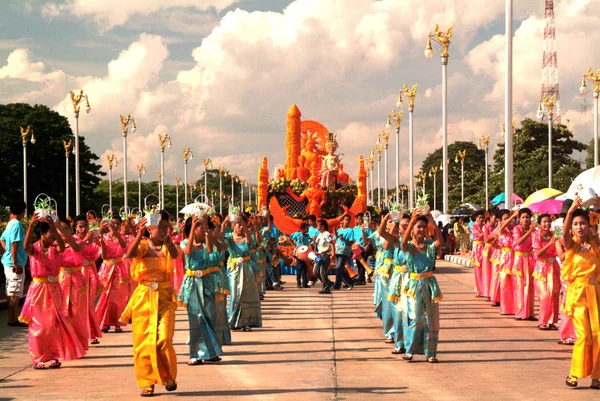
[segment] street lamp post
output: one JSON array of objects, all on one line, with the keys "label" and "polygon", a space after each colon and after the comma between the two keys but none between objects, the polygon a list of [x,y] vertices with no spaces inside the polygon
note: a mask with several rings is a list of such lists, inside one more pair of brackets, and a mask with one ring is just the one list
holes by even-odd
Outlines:
[{"label": "street lamp post", "polygon": [[434,166],[430,168],[429,175],[431,177],[433,177],[433,202],[434,210],[437,210],[436,197],[437,193],[436,192],[436,179],[437,173],[439,169],[437,166]]},{"label": "street lamp post", "polygon": [[223,192],[223,180],[222,182],[223,174],[227,172],[226,171],[224,167],[220,167],[218,168],[219,174],[219,214],[223,215],[222,214]]},{"label": "street lamp post", "polygon": [[[506,0],[505,9],[505,87],[505,126],[510,126],[512,119],[512,108],[513,104],[512,100],[513,84],[512,78],[513,60],[513,26],[512,22],[513,16],[513,0]],[[507,209],[511,209],[513,202],[513,135],[505,135],[505,164],[504,169],[505,177],[505,203]]]},{"label": "street lamp post", "polygon": [[210,158],[205,158],[207,159],[203,159],[204,173],[204,195],[207,201],[208,201],[208,197],[207,195],[208,191],[207,180],[207,170],[209,166],[212,168],[212,162]]},{"label": "street lamp post", "polygon": [[241,194],[240,199],[240,206],[242,213],[244,210],[244,188],[246,181],[245,179],[240,179]]},{"label": "street lamp post", "polygon": [[188,158],[189,156],[189,160],[193,160],[193,153],[189,147],[186,149],[182,148],[182,152],[184,160],[184,196],[185,205],[189,204],[188,203],[187,188],[187,170]]},{"label": "street lamp post", "polygon": [[376,145],[377,161],[378,162],[377,167],[377,187],[378,207],[380,207],[380,209],[382,205],[381,198],[381,161],[382,145],[380,141],[380,138],[378,137]]},{"label": "street lamp post", "polygon": [[370,168],[369,178],[370,182],[370,194],[371,206],[373,206],[374,202],[374,184],[373,180],[374,168],[374,160],[375,162],[374,150],[372,149],[369,158],[368,156],[368,161]]},{"label": "street lamp post", "polygon": [[171,138],[170,138],[167,132],[164,136],[158,133],[159,140],[161,153],[160,158],[161,165],[160,172],[161,173],[159,182],[160,188],[159,194],[160,198],[159,200],[162,208],[163,210],[165,206],[164,193],[164,154],[165,146],[166,144],[170,150],[172,146]]},{"label": "street lamp post", "polygon": [[157,179],[158,184],[159,198],[159,205],[160,205],[159,209],[164,209],[164,205],[162,204],[162,200],[160,197],[160,195],[162,187],[161,183],[163,180],[163,176],[161,172],[159,171],[157,174],[158,181]]},{"label": "street lamp post", "polygon": [[402,98],[404,95],[408,99],[409,113],[409,177],[411,177],[409,180],[409,207],[412,209],[414,206],[412,202],[414,190],[412,179],[414,175],[413,156],[413,119],[414,103],[417,91],[417,84],[413,85],[413,86],[410,90],[407,84],[404,84],[403,88],[399,91],[397,105],[399,108],[402,107]]},{"label": "street lamp post", "polygon": [[142,199],[141,180],[141,176],[146,173],[146,169],[144,165],[140,165],[136,165],[136,166],[138,173],[138,209],[143,212],[142,205]]},{"label": "street lamp post", "polygon": [[[396,203],[399,199],[399,185],[400,161],[399,163],[400,157],[400,152],[399,147],[400,135],[399,137],[401,123],[403,116],[403,110],[399,110],[397,114],[393,109],[390,116],[395,120],[396,143],[396,165],[395,163],[396,171],[396,178],[395,182],[396,192]],[[400,94],[397,104],[399,108],[402,106]]]},{"label": "street lamp post", "polygon": [[478,144],[477,146],[479,150],[484,150],[485,154],[485,202],[486,212],[488,209],[489,202],[488,183],[488,152],[489,148],[490,136],[486,136],[482,135],[478,140]]},{"label": "street lamp post", "polygon": [[65,152],[66,168],[65,173],[66,171],[66,176],[65,199],[65,206],[66,210],[65,215],[67,218],[69,215],[69,161],[69,157],[71,149],[73,145],[73,141],[71,138],[68,142],[63,140],[63,144]]},{"label": "street lamp post", "polygon": [[74,110],[75,124],[75,141],[74,145],[75,163],[75,176],[76,198],[76,215],[80,215],[80,179],[79,156],[79,116],[80,108],[79,103],[85,98],[85,107],[86,113],[90,114],[91,108],[89,102],[88,96],[84,94],[82,89],[79,94],[75,95],[73,91],[69,91]]},{"label": "street lamp post", "polygon": [[556,95],[549,98],[545,95],[543,99],[540,101],[537,113],[538,118],[542,119],[545,113],[547,115],[548,125],[548,188],[552,188],[552,128],[553,110],[556,99]]},{"label": "street lamp post", "polygon": [[[23,191],[24,201],[27,206],[27,142],[30,135],[31,137],[30,142],[34,145],[36,141],[33,129],[29,125],[26,130],[20,126],[23,148]],[[25,214],[27,215],[27,210]]]},{"label": "street lamp post", "polygon": [[403,209],[405,204],[404,199],[404,194],[408,187],[405,185],[400,185],[399,190],[400,190],[401,198],[401,202]]},{"label": "street lamp post", "polygon": [[457,163],[461,162],[461,203],[464,203],[464,162],[466,155],[466,149],[464,150],[459,150],[456,155],[455,158],[455,162]]},{"label": "street lamp post", "polygon": [[587,89],[585,81],[587,77],[594,85],[593,91],[594,105],[594,167],[599,165],[598,142],[598,102],[600,90],[600,69],[595,73],[589,66],[587,73],[583,75],[580,89],[580,93],[584,96],[587,92]]},{"label": "street lamp post", "polygon": [[237,174],[234,173],[232,174],[231,175],[232,186],[231,191],[231,202],[234,203],[235,203],[235,183],[238,179],[238,178]]},{"label": "street lamp post", "polygon": [[125,210],[128,210],[128,202],[127,179],[127,144],[128,126],[131,125],[131,131],[133,135],[136,131],[136,127],[135,122],[133,117],[128,114],[126,118],[120,115],[120,121],[122,129],[123,139],[123,152],[124,176],[123,180],[124,184],[124,206]]},{"label": "street lamp post", "polygon": [[178,189],[181,182],[182,182],[181,177],[177,176],[175,180],[176,182],[176,202],[177,216],[179,213],[179,209],[180,211],[179,204],[179,194]]},{"label": "street lamp post", "polygon": [[195,188],[195,184],[194,182],[190,182],[188,185],[189,185],[190,193],[190,200],[191,202],[194,198],[193,195],[193,191]]},{"label": "street lamp post", "polygon": [[[436,24],[433,31],[429,33],[425,55],[429,59],[433,56],[433,52],[431,44],[432,40],[442,46],[442,50],[440,52],[442,67],[442,133],[443,161],[448,160],[447,116],[447,68],[449,56],[448,52],[452,36],[453,26],[450,26],[445,32],[439,29],[439,26]],[[443,174],[443,213],[448,213],[448,169],[444,169]]]},{"label": "street lamp post", "polygon": [[109,167],[109,209],[111,214],[113,212],[112,201],[112,170],[113,166],[118,166],[118,161],[115,155],[113,154],[107,156],[108,163]]},{"label": "street lamp post", "polygon": [[423,186],[422,189],[423,196],[427,195],[426,194],[426,180],[427,174],[424,170],[419,173],[419,177],[421,181]]},{"label": "street lamp post", "polygon": [[[387,155],[388,145],[391,134],[390,131],[381,130],[381,136],[382,140],[384,149],[384,186],[385,206],[389,205],[388,190],[388,159]],[[388,119],[389,122],[389,116]]]}]

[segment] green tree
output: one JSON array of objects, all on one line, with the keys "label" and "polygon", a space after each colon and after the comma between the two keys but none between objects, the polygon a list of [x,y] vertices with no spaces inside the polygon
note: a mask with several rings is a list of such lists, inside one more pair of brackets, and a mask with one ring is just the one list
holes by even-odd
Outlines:
[{"label": "green tree", "polygon": [[[448,155],[449,161],[448,166],[448,186],[449,212],[451,212],[460,206],[461,202],[461,165],[460,160],[456,163],[456,156],[459,151],[466,151],[464,163],[464,182],[465,202],[471,202],[480,205],[484,205],[485,201],[485,172],[484,168],[485,162],[485,151],[477,149],[477,145],[472,142],[457,141],[448,146]],[[426,192],[429,196],[429,204],[433,209],[434,203],[433,176],[429,177],[429,173],[434,167],[438,168],[437,176],[435,180],[436,194],[435,206],[438,210],[442,210],[443,206],[443,172],[440,168],[442,165],[442,148],[438,148],[427,156],[423,162],[420,172],[424,172],[427,174],[426,183]]]},{"label": "green tree", "polygon": [[[0,149],[0,169],[4,172],[0,178],[0,204],[5,205],[16,199],[23,199],[23,146],[19,127],[31,126],[34,131],[36,144],[27,143],[28,201],[30,205],[38,194],[44,192],[57,200],[60,214],[65,213],[65,153],[62,140],[75,139],[66,117],[62,116],[43,105],[32,105],[21,103],[14,104],[0,105],[0,140],[3,145]],[[94,188],[98,185],[103,174],[97,162],[98,156],[91,152],[83,137],[80,137],[80,177],[82,210],[88,208],[92,201]],[[71,154],[69,171],[70,179],[70,213],[75,214],[75,177],[74,158]]]},{"label": "green tree", "polygon": [[[514,192],[525,197],[538,190],[548,187],[548,127],[546,123],[541,123],[528,118],[522,121],[521,128],[517,129],[513,140],[514,150]],[[552,151],[553,155],[553,187],[564,192],[567,191],[573,179],[582,171],[579,162],[572,158],[573,152],[586,150],[586,146],[573,138],[573,134],[563,125],[558,125],[553,127],[552,137],[553,141]],[[494,167],[491,179],[491,197],[504,191],[504,144],[500,142],[494,156]]]},{"label": "green tree", "polygon": [[587,156],[585,160],[586,168],[587,169],[593,168],[594,166],[594,139],[592,139],[586,148]]}]

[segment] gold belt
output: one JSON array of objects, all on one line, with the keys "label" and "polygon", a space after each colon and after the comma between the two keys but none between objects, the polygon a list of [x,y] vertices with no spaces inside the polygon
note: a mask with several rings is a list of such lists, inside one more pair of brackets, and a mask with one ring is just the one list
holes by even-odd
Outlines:
[{"label": "gold belt", "polygon": [[483,242],[480,240],[474,240],[473,243],[473,245],[481,244]]},{"label": "gold belt", "polygon": [[41,283],[48,283],[52,284],[56,283],[56,280],[54,276],[50,275],[46,277],[34,277],[33,280],[34,282]]},{"label": "gold belt", "polygon": [[115,258],[113,259],[103,260],[104,264],[111,265],[115,265],[123,261],[123,258]]},{"label": "gold belt", "polygon": [[531,256],[532,252],[528,252],[516,251],[515,254],[515,256],[527,257]]},{"label": "gold belt", "polygon": [[407,266],[405,265],[395,265],[394,267],[395,271],[400,272],[407,272]]},{"label": "gold belt", "polygon": [[433,276],[433,273],[431,272],[427,272],[425,273],[410,273],[410,279],[424,280]]},{"label": "gold belt", "polygon": [[155,291],[157,291],[162,288],[168,288],[172,285],[171,284],[170,282],[163,282],[153,281],[151,282],[145,281],[138,283],[145,286],[147,286],[150,290]]},{"label": "gold belt", "polygon": [[572,283],[581,283],[591,285],[596,285],[600,284],[600,276],[591,276],[589,277],[579,277],[574,279]]},{"label": "gold belt", "polygon": [[501,248],[502,252],[511,252],[512,250],[512,248],[508,247],[503,247]]},{"label": "gold belt", "polygon": [[230,269],[234,269],[237,263],[247,262],[247,261],[251,260],[251,257],[249,256],[244,256],[242,257],[231,258],[231,256],[228,261],[228,265]]},{"label": "gold belt", "polygon": [[190,270],[186,269],[186,273],[185,273],[187,277],[192,277],[201,278],[204,276],[220,271],[220,269],[218,266],[214,266],[203,270]]},{"label": "gold belt", "polygon": [[384,261],[384,263],[391,264],[393,264],[393,258],[385,258]]},{"label": "gold belt", "polygon": [[82,263],[82,267],[83,266],[87,267],[91,265],[91,261],[90,260],[84,259]]},{"label": "gold belt", "polygon": [[82,270],[82,267],[61,267],[62,272],[63,272],[66,274],[71,274]]}]

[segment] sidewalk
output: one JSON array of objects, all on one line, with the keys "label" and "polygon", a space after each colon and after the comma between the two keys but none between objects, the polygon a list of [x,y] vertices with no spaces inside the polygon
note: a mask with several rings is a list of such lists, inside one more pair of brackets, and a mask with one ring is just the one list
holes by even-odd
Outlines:
[{"label": "sidewalk", "polygon": [[[570,400],[597,400],[599,392],[587,389],[591,380],[582,380],[578,390],[568,389],[564,383],[570,364],[572,348],[557,344],[557,332],[538,331],[535,322],[519,322],[509,317],[503,317],[485,301],[474,297],[472,269],[438,261],[437,276],[444,295],[441,305],[441,326],[438,365],[426,363],[423,356],[415,356],[415,362],[407,363],[391,353],[393,348],[384,342],[381,324],[375,317],[371,298],[372,285],[355,287],[352,291],[340,290],[327,297],[317,294],[318,289],[295,289],[295,278],[288,276],[286,289],[281,292],[269,292],[263,304],[264,328],[247,333],[233,332],[234,345],[227,346],[221,364],[187,367],[187,319],[184,311],[178,311],[175,341],[179,360],[178,391],[167,394],[162,387],[157,387],[157,395],[164,399],[179,397],[200,397],[207,400],[417,400]],[[3,311],[0,335],[0,398],[8,400],[66,399],[73,400],[124,400],[139,399],[132,362],[131,333],[108,334],[81,360],[63,363],[62,369],[37,371],[30,368],[26,330],[9,328],[5,324],[7,311]]]}]

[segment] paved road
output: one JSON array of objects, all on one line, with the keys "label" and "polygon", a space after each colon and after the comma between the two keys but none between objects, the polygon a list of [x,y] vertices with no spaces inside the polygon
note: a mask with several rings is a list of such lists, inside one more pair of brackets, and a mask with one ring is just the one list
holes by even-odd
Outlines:
[{"label": "paved road", "polygon": [[[168,394],[157,386],[157,393],[161,398],[198,397],[209,400],[240,399],[271,400],[484,400],[597,400],[599,393],[588,389],[590,379],[580,382],[581,388],[572,391],[563,384],[570,365],[571,348],[557,344],[556,332],[540,332],[532,322],[520,322],[499,315],[498,309],[474,297],[472,270],[440,261],[437,275],[445,297],[441,305],[440,364],[427,364],[421,355],[410,364],[390,353],[392,348],[384,342],[380,323],[374,316],[371,298],[372,286],[358,287],[351,291],[341,290],[330,296],[320,296],[315,289],[295,289],[293,277],[287,277],[287,290],[278,293],[270,292],[263,306],[265,328],[248,333],[233,332],[234,345],[228,346],[222,362],[217,365],[187,366],[187,325],[185,312],[178,310],[175,343],[179,358],[178,391]],[[138,397],[132,362],[131,333],[108,334],[81,361],[65,362],[60,370],[33,371],[29,364],[26,330],[9,328],[3,324],[0,333],[0,399],[130,400]],[[6,310],[0,320],[6,322]]]}]

